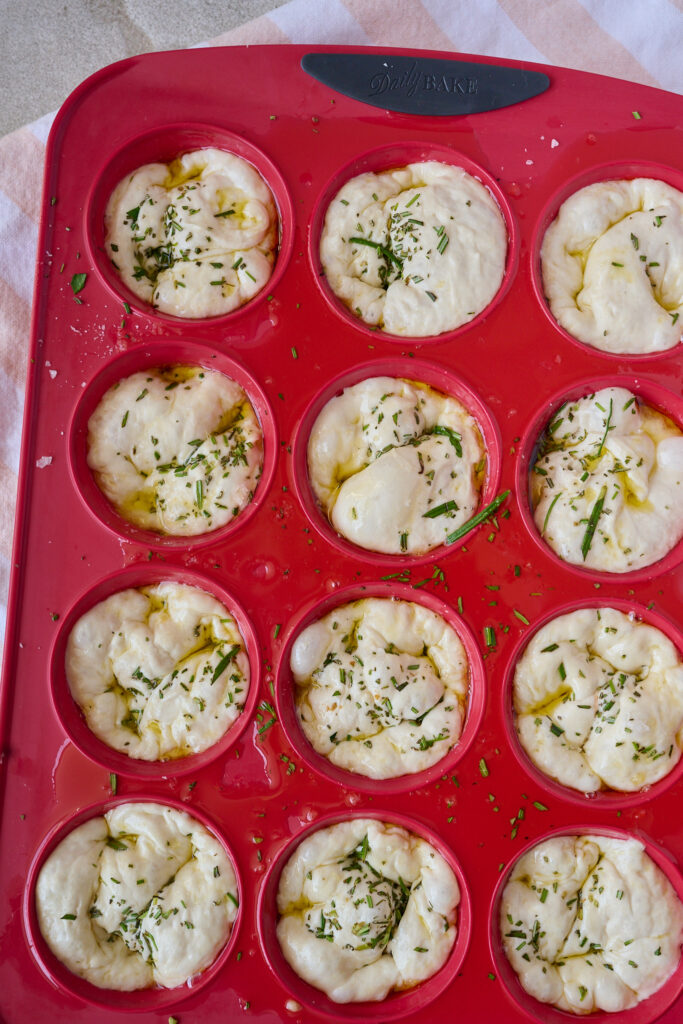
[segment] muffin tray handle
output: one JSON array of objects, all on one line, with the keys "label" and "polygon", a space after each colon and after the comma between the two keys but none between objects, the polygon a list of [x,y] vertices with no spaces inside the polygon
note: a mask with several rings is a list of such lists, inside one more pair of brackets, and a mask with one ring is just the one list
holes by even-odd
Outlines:
[{"label": "muffin tray handle", "polygon": [[546,74],[514,66],[434,58],[372,53],[311,52],[303,55],[301,62],[302,69],[322,83],[351,98],[385,110],[413,115],[442,116],[468,115],[506,107],[534,97],[548,89],[551,81]]}]

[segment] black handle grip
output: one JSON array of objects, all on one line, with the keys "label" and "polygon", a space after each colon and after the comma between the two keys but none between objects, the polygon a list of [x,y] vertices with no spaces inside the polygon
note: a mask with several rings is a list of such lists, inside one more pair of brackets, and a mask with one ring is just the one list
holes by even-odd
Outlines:
[{"label": "black handle grip", "polygon": [[313,52],[303,55],[301,62],[302,69],[322,83],[345,95],[375,107],[396,112],[419,115],[442,116],[464,115],[497,109],[523,101],[545,91],[551,82],[544,73],[519,68],[439,58],[405,56],[397,54]]}]

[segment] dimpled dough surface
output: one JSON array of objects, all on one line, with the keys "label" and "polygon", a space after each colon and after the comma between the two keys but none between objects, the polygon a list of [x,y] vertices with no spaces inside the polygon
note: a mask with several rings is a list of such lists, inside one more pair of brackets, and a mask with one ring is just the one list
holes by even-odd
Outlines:
[{"label": "dimpled dough surface", "polygon": [[108,203],[105,218],[107,253],[128,289],[161,311],[183,318],[204,318],[229,313],[254,297],[270,279],[277,243],[277,215],[272,194],[258,172],[246,160],[218,149],[209,148],[184,154],[170,164],[157,163],[143,166],[118,184]]},{"label": "dimpled dough surface", "polygon": [[622,574],[655,563],[675,547],[683,535],[683,437],[679,428],[662,414],[640,402],[628,390],[614,386],[561,406],[542,438],[531,481],[535,521],[542,537],[563,560],[592,569]]},{"label": "dimpled dough surface", "polygon": [[340,607],[304,629],[293,644],[290,662],[296,685],[297,713],[303,729],[313,748],[338,766],[378,780],[424,770],[439,761],[457,743],[463,727],[469,680],[468,663],[464,649],[455,631],[438,614],[411,602],[372,598]]},{"label": "dimpled dough surface", "polygon": [[463,169],[433,160],[379,173],[364,173],[348,181],[330,203],[325,219],[320,246],[321,261],[330,288],[362,321],[396,335],[419,337],[440,334],[468,322],[491,302],[502,282],[507,252],[507,231],[502,215],[490,192]]},{"label": "dimpled dough surface", "polygon": [[47,858],[36,884],[36,906],[40,929],[53,954],[73,972],[98,987],[129,991],[156,985],[171,988],[181,985],[211,965],[228,938],[236,916],[237,894],[234,871],[220,843],[189,814],[155,803],[124,803],[72,830]]},{"label": "dimpled dough surface", "polygon": [[251,501],[261,474],[263,455],[262,432],[252,406],[240,385],[220,372],[194,367],[177,366],[138,372],[116,384],[105,394],[88,422],[88,463],[101,489],[120,514],[138,527],[174,536],[191,536],[209,532],[232,521]]},{"label": "dimpled dough surface", "polygon": [[543,284],[553,315],[570,334],[587,344],[609,352],[634,354],[663,351],[680,343],[683,329],[683,193],[661,181],[643,178],[602,182],[585,187],[567,199],[544,237],[541,253]]},{"label": "dimpled dough surface", "polygon": [[391,990],[411,988],[436,973],[448,957],[456,938],[456,909],[460,899],[458,883],[446,861],[429,843],[401,828],[369,819],[356,819],[321,829],[304,839],[285,866],[279,884],[277,937],[287,962],[304,980],[325,992],[336,1003],[383,1000]]},{"label": "dimpled dough surface", "polygon": [[454,398],[420,383],[382,376],[368,379],[348,388],[327,403],[314,424],[308,444],[308,470],[312,488],[336,531],[358,546],[388,554],[420,554],[444,543],[448,536],[476,512],[485,462],[485,449],[474,417]]},{"label": "dimpled dough surface", "polygon": [[249,664],[240,632],[223,604],[198,588],[166,581],[153,586],[122,591],[97,604],[78,620],[68,638],[65,661],[67,678],[72,695],[84,713],[88,725],[103,742],[135,759],[159,760],[199,753],[218,741],[240,715],[249,690]]},{"label": "dimpled dough surface", "polygon": [[515,670],[513,693],[517,732],[526,751],[540,769],[566,786],[586,792],[607,788],[634,793],[664,778],[680,760],[683,737],[683,665],[675,646],[661,631],[613,608],[583,609],[558,617],[539,630],[526,648]]},{"label": "dimpled dough surface", "polygon": [[599,1010],[619,1013],[655,993],[675,970],[679,960],[683,921],[683,908],[670,883],[637,840],[588,835],[552,838],[534,847],[514,865],[500,904],[500,926],[504,949],[524,988],[535,998],[577,1015]]}]

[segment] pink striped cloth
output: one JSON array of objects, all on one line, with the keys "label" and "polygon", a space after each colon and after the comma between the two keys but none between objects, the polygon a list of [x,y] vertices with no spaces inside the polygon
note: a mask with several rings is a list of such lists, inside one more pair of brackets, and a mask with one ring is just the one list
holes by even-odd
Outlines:
[{"label": "pink striped cloth", "polygon": [[[324,6],[315,0],[295,0],[202,45],[227,45],[296,43],[423,48],[502,57],[561,66],[608,75],[677,92],[683,91],[683,67],[680,56],[683,39],[683,0],[648,0],[647,4],[625,0],[456,0],[325,0]],[[0,638],[4,632],[10,565],[34,269],[45,145],[54,114],[50,114],[0,140]]]}]

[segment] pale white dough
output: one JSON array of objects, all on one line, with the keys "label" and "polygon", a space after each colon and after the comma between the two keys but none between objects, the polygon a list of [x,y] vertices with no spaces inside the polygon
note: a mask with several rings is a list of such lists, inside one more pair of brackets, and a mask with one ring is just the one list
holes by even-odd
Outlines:
[{"label": "pale white dough", "polygon": [[575,338],[601,350],[617,353],[651,353],[675,347],[683,336],[683,193],[657,179],[638,178],[600,182],[581,189],[564,202],[542,242],[541,259],[544,291],[556,320]]},{"label": "pale white dough", "polygon": [[439,546],[477,511],[485,463],[485,448],[476,422],[459,401],[424,384],[390,377],[375,377],[349,387],[325,405],[314,424],[308,443],[308,473],[315,494],[337,532],[360,547],[389,554],[420,554]]},{"label": "pale white dough", "polygon": [[66,675],[72,695],[83,711],[88,726],[103,742],[135,759],[164,760],[201,752],[217,742],[241,714],[249,689],[250,671],[244,643],[234,619],[219,601],[198,588],[167,581],[155,585],[121,591],[100,602],[78,620],[68,638],[65,661]]},{"label": "pale white dough", "polygon": [[54,955],[71,971],[97,987],[127,991],[155,986],[170,988],[180,986],[210,966],[227,941],[238,909],[235,872],[221,844],[193,816],[158,803],[124,803],[72,830],[46,859],[37,879],[35,900],[40,930]]},{"label": "pale white dough", "polygon": [[462,168],[430,160],[378,173],[363,173],[345,183],[328,207],[320,242],[320,259],[330,288],[362,321],[396,335],[419,337],[441,334],[471,320],[492,301],[503,280],[507,249],[507,230],[499,207],[489,191]]},{"label": "pale white dough", "polygon": [[592,569],[622,574],[656,562],[674,548],[683,535],[683,435],[678,427],[661,413],[641,403],[625,388],[610,387],[560,407],[544,435],[532,473],[531,483],[535,522],[544,541],[565,561]]},{"label": "pale white dough", "polygon": [[177,366],[140,371],[114,385],[104,396],[88,421],[88,462],[102,491],[123,517],[142,528],[173,536],[188,536],[206,533],[230,522],[251,502],[261,473],[263,457],[262,431],[253,408],[241,386],[220,372],[193,366]]},{"label": "pale white dough", "polygon": [[597,835],[569,835],[542,841],[516,862],[503,893],[500,911],[500,926],[503,948],[526,991],[540,1001],[578,1015],[597,1011],[620,1013],[656,992],[677,968],[683,934],[683,908],[668,879],[645,852],[643,844],[634,839],[609,838]]},{"label": "pale white dough", "polygon": [[467,657],[459,637],[442,617],[416,603],[371,597],[341,606],[304,629],[293,644],[290,662],[296,686],[297,713],[303,730],[314,749],[342,768],[378,780],[421,771],[436,763],[459,741],[465,716],[469,676]]},{"label": "pale white dough", "polygon": [[517,733],[530,758],[541,770],[564,785],[589,793],[605,788],[627,792],[638,791],[665,777],[679,761],[683,742],[683,663],[673,643],[659,630],[613,608],[589,608],[562,615],[548,623],[531,639],[515,669],[513,696]]},{"label": "pale white dough", "polygon": [[383,1000],[391,991],[411,988],[435,974],[446,961],[456,939],[456,916],[460,895],[457,879],[445,860],[429,843],[402,828],[370,819],[355,819],[317,830],[299,845],[282,872],[277,897],[278,915],[277,936],[286,960],[298,975],[339,1003]]},{"label": "pale white dough", "polygon": [[186,318],[212,317],[230,312],[251,299],[264,287],[271,273],[277,247],[277,213],[271,191],[255,168],[239,157],[212,147],[184,154],[169,164],[155,163],[141,167],[119,183],[108,202],[105,219],[107,253],[128,289],[163,312]]}]

